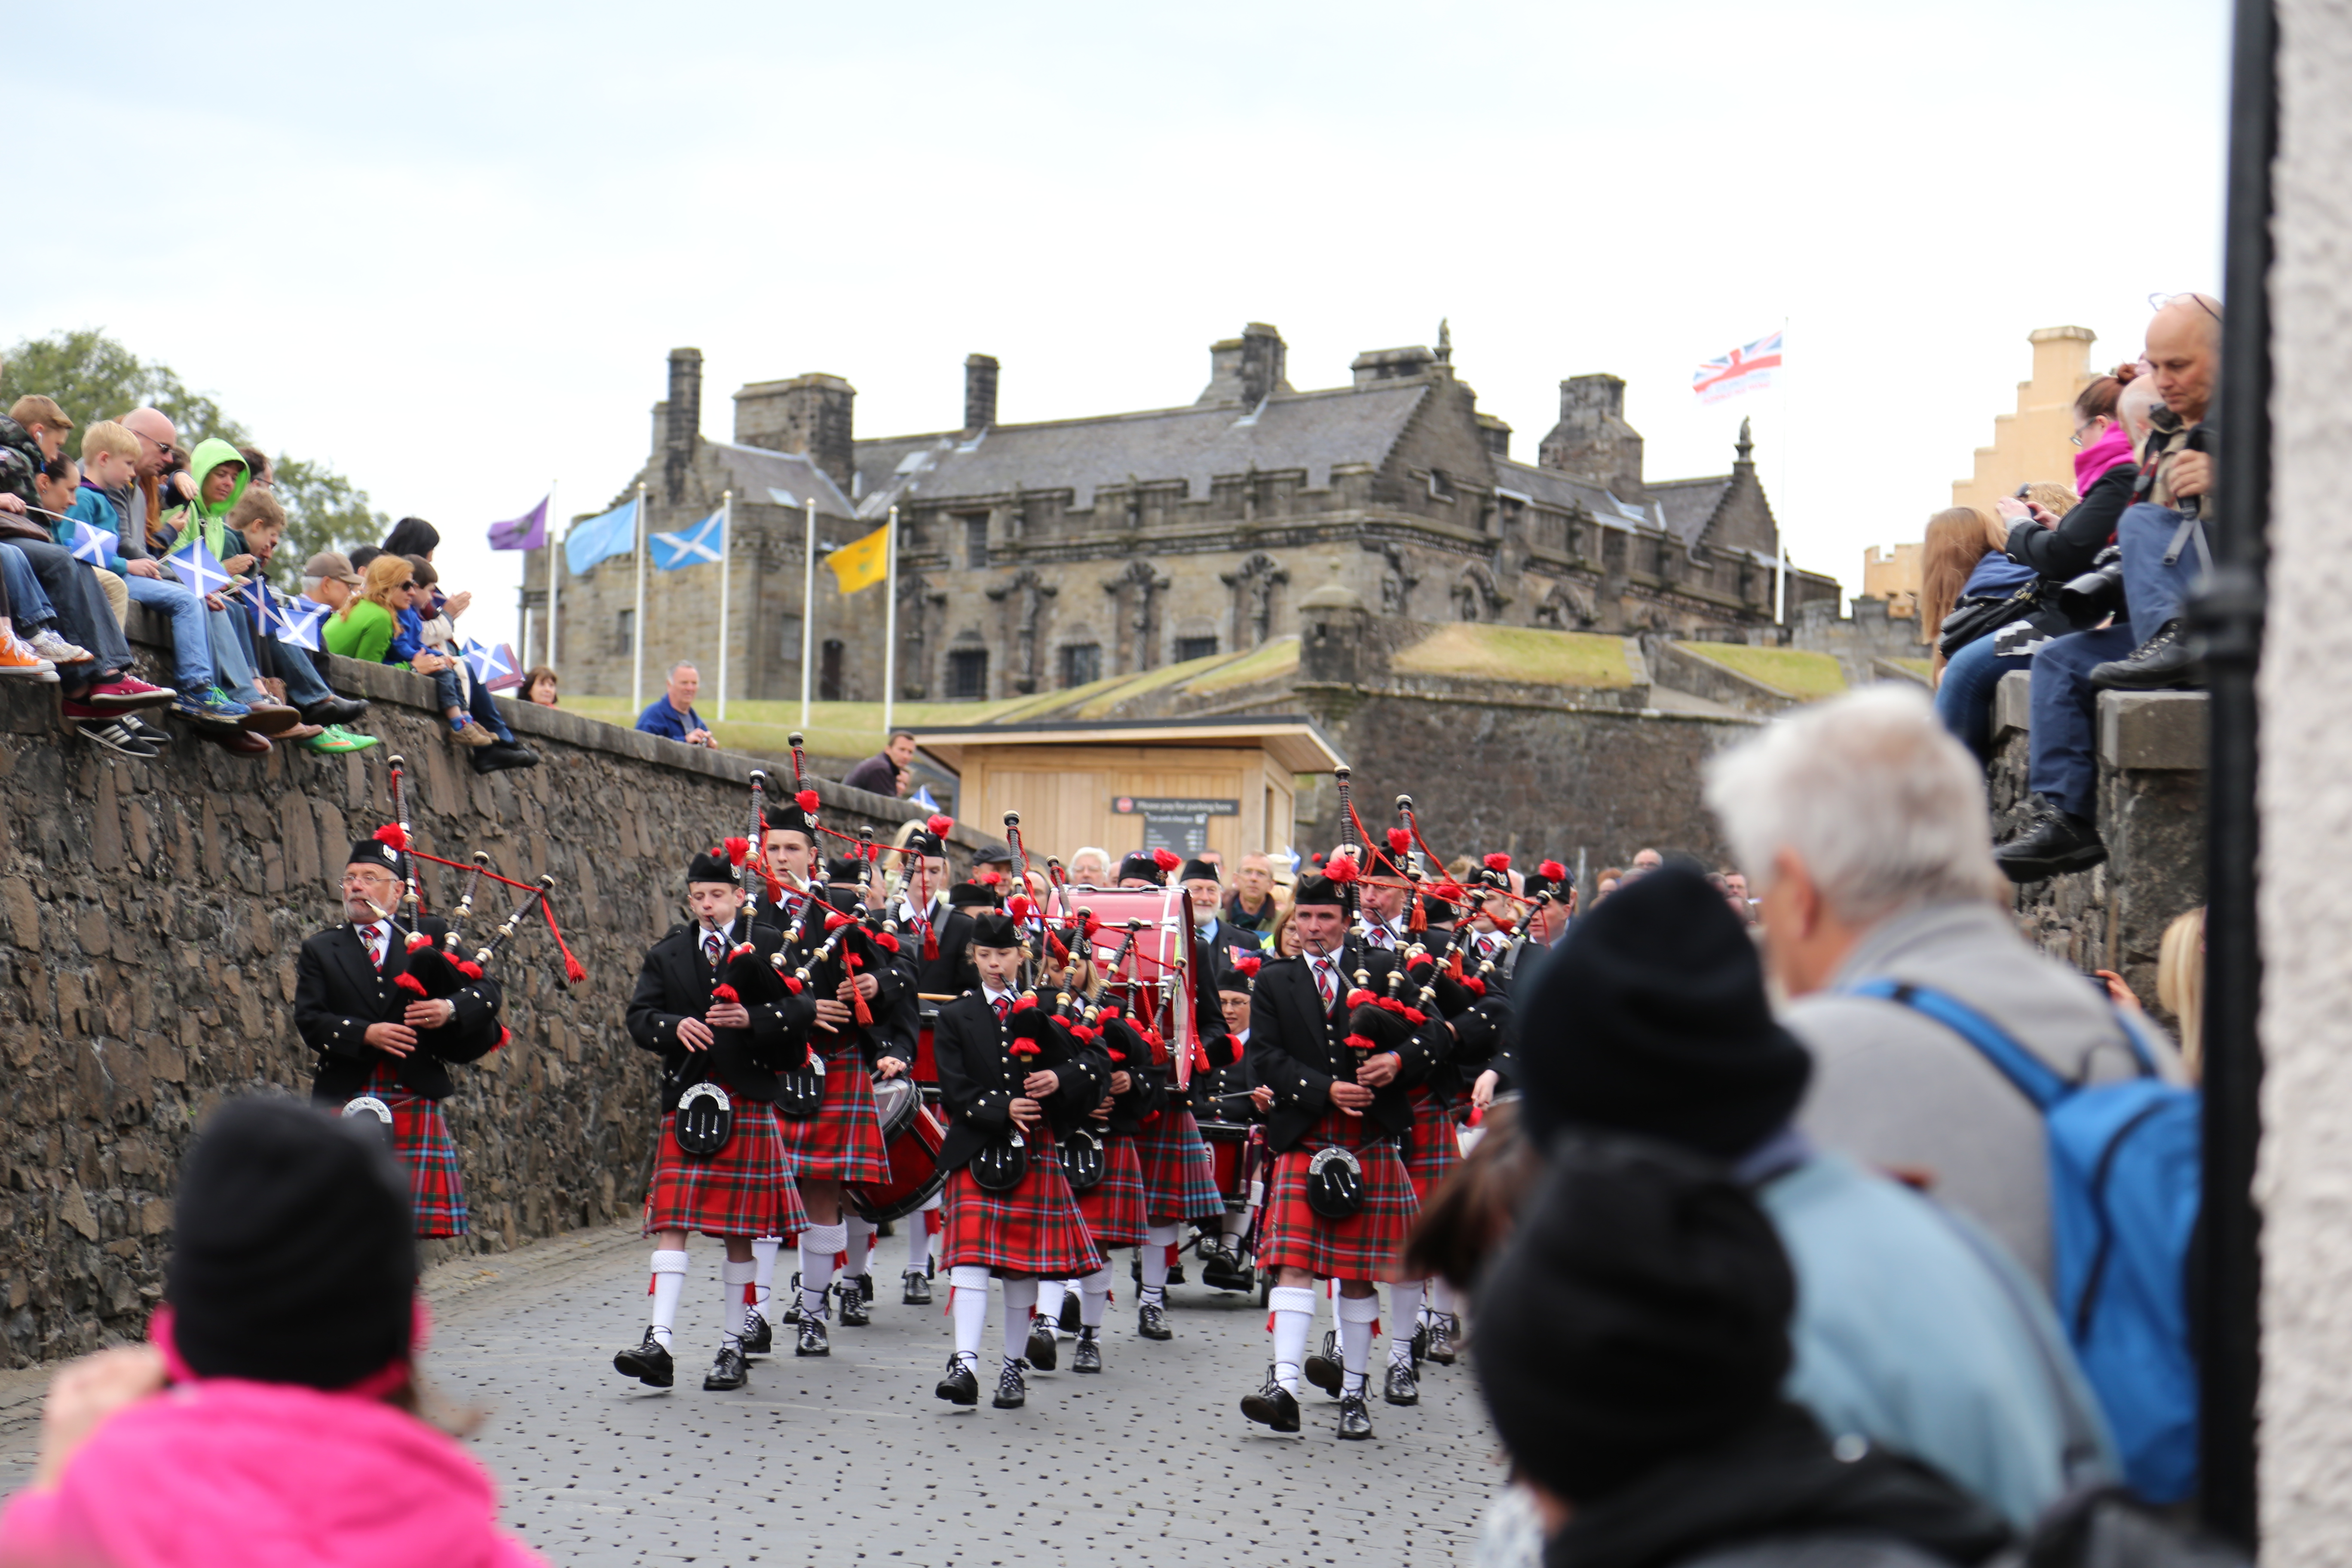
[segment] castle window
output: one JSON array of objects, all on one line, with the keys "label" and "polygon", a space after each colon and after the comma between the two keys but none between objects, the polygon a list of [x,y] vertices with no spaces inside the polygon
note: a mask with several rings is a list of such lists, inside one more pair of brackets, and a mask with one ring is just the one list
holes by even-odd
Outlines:
[{"label": "castle window", "polygon": [[947,698],[950,700],[982,700],[987,696],[988,654],[985,649],[957,648],[950,651],[947,657]]},{"label": "castle window", "polygon": [[1181,637],[1175,639],[1174,661],[1179,663],[1214,656],[1218,651],[1218,638],[1214,636],[1201,637]]},{"label": "castle window", "polygon": [[986,513],[961,514],[965,548],[965,564],[973,568],[986,567],[990,563],[988,534],[988,517]]},{"label": "castle window", "polygon": [[843,679],[843,659],[845,646],[840,639],[827,639],[822,645],[819,657],[817,698],[821,700],[839,701],[844,700]]},{"label": "castle window", "polygon": [[1429,473],[1429,488],[1432,497],[1450,502],[1455,499],[1455,492],[1450,478],[1444,470],[1433,468]]},{"label": "castle window", "polygon": [[781,656],[783,663],[798,666],[802,658],[803,624],[801,616],[794,615],[785,615],[778,617],[781,638]]},{"label": "castle window", "polygon": [[617,614],[615,637],[617,652],[623,655],[634,654],[635,648],[635,609],[622,609]]},{"label": "castle window", "polygon": [[1101,649],[1097,643],[1065,646],[1060,651],[1061,687],[1066,689],[1090,684],[1101,678]]}]

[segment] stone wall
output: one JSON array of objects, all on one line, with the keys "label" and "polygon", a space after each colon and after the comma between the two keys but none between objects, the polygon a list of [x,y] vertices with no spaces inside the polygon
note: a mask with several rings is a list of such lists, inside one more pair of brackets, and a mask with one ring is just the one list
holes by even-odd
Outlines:
[{"label": "stone wall", "polygon": [[[512,1042],[475,1067],[462,1067],[446,1110],[460,1149],[476,1234],[461,1246],[486,1251],[629,1215],[642,1201],[654,1133],[652,1058],[627,1043],[621,1016],[646,945],[681,916],[684,861],[690,848],[746,830],[750,759],[673,743],[561,712],[508,704],[509,723],[546,761],[537,769],[476,777],[429,711],[429,681],[338,660],[336,685],[375,703],[361,725],[386,745],[349,757],[321,758],[282,746],[259,761],[236,758],[188,734],[154,763],[120,762],[59,732],[47,689],[10,684],[0,702],[0,1050],[7,1066],[0,1102],[0,1359],[18,1366],[139,1332],[161,1289],[176,1169],[193,1130],[214,1102],[236,1093],[306,1093],[312,1058],[293,1030],[289,1008],[299,942],[339,918],[335,889],[348,842],[390,819],[387,758],[407,757],[412,823],[422,848],[460,861],[486,848],[503,875],[558,879],[557,913],[589,979],[570,990],[543,921],[520,929],[493,965],[507,987]],[[893,831],[913,807],[822,783],[831,826]],[[453,905],[452,872],[427,880],[428,906]],[[512,905],[499,889],[477,903],[493,926]]]}]

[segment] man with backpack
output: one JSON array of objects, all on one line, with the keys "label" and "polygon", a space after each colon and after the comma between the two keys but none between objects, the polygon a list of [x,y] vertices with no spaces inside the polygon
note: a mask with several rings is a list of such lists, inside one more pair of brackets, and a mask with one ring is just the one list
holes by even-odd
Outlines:
[{"label": "man with backpack", "polygon": [[2048,1289],[2105,1407],[2134,1485],[2158,1502],[2193,1477],[2195,1388],[2180,1284],[2199,1190],[2195,1103],[2169,1043],[2113,1005],[2103,984],[2032,950],[2019,933],[1983,833],[1988,808],[1979,769],[1916,694],[1880,686],[1798,712],[1713,763],[1706,792],[1737,858],[1760,884],[1768,963],[1789,1002],[1783,1022],[1811,1051],[1816,1071],[1798,1124],[1814,1142],[1907,1180],[1982,1226]]}]

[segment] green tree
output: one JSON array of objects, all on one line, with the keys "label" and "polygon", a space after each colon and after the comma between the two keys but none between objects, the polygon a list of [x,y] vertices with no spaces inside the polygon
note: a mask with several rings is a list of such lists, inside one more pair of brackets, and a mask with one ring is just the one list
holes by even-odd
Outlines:
[{"label": "green tree", "polygon": [[[154,406],[174,421],[184,447],[209,436],[246,447],[250,437],[210,396],[190,391],[170,367],[145,362],[99,329],[84,329],[20,341],[6,351],[5,370],[0,370],[0,411],[26,393],[38,392],[55,398],[79,428],[142,406]],[[343,551],[380,541],[389,531],[391,519],[370,507],[368,495],[329,467],[282,453],[272,460],[277,496],[289,515],[288,536],[273,558],[271,577],[280,587],[294,589],[302,564],[316,552]]]}]

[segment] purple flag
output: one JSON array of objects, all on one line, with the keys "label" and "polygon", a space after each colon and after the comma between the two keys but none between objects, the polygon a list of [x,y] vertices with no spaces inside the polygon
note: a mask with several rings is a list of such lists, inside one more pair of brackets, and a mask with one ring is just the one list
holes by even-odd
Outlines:
[{"label": "purple flag", "polygon": [[544,498],[538,505],[518,519],[491,524],[488,530],[488,543],[493,551],[530,550],[544,548],[547,542],[546,531],[547,510],[550,498]]}]

